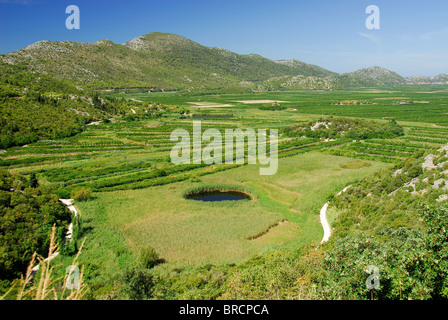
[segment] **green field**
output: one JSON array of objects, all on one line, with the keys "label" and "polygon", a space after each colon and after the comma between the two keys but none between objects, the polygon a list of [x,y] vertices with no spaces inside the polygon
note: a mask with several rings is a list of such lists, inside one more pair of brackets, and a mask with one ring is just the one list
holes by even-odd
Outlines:
[{"label": "green field", "polygon": [[[105,257],[110,250],[123,250],[138,254],[143,247],[151,245],[159,252],[162,258],[169,262],[181,262],[189,264],[206,263],[229,263],[240,262],[254,254],[279,246],[295,247],[312,242],[319,242],[323,234],[320,224],[318,214],[327,194],[334,193],[364,176],[385,166],[381,163],[375,163],[371,166],[357,169],[341,169],[340,165],[352,160],[314,152],[305,155],[288,158],[280,161],[278,174],[271,178],[260,178],[257,166],[245,166],[228,171],[205,176],[202,183],[244,184],[255,190],[259,198],[255,201],[206,203],[183,199],[182,192],[192,184],[183,182],[134,191],[123,191],[98,194],[96,199],[79,205],[84,220],[89,221],[88,227],[92,226],[92,232],[86,234],[88,238],[87,248],[95,247],[95,257],[99,254],[106,259],[108,264],[119,263],[119,257]],[[295,229],[286,236],[276,224],[287,219]],[[107,235],[105,241],[113,244],[114,248],[108,248],[94,243],[102,235]],[[271,234],[267,242],[258,237],[266,233]]]},{"label": "green field", "polygon": [[[181,95],[176,92],[158,93],[142,93],[112,94],[113,97],[122,97],[182,106],[189,106],[197,113],[212,112],[230,112],[238,115],[250,109],[248,116],[270,116],[276,113],[263,113],[256,110],[258,106],[262,104],[242,103],[238,101],[269,100],[284,101],[283,105],[289,108],[284,113],[296,117],[304,114],[313,115],[331,115],[377,119],[393,118],[398,121],[418,122],[444,125],[448,125],[448,86],[426,86],[415,86],[384,87],[372,88],[360,88],[348,90],[324,91],[297,91],[263,92],[248,94],[221,94]],[[192,103],[215,104],[229,104],[233,107],[205,108],[194,108]]]}]

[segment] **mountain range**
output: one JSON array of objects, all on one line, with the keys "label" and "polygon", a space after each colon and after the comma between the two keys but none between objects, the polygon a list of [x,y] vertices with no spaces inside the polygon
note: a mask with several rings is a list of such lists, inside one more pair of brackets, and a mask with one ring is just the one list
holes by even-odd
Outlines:
[{"label": "mountain range", "polygon": [[9,64],[23,65],[37,72],[46,74],[58,79],[68,80],[75,84],[92,88],[119,88],[142,87],[157,90],[168,90],[181,89],[186,90],[217,89],[272,90],[303,89],[334,89],[344,87],[358,87],[412,83],[439,84],[448,83],[448,76],[444,74],[434,77],[419,77],[405,78],[392,71],[377,66],[358,70],[354,72],[339,74],[314,65],[297,60],[271,60],[256,54],[238,54],[222,48],[206,47],[184,37],[174,34],[154,32],[138,37],[122,44],[116,44],[108,40],[102,40],[92,43],[83,43],[68,41],[39,41],[15,52],[0,56],[0,59]]}]

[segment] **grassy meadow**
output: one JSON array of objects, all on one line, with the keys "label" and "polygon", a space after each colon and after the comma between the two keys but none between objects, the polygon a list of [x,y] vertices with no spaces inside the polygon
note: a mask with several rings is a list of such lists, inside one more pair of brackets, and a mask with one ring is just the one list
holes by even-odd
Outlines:
[{"label": "grassy meadow", "polygon": [[[192,184],[184,182],[140,190],[131,190],[98,194],[94,200],[78,204],[85,226],[88,230],[85,257],[80,259],[88,258],[90,251],[94,253],[94,261],[123,267],[120,263],[120,252],[131,252],[136,256],[143,247],[151,245],[158,251],[161,257],[169,263],[194,264],[216,264],[241,262],[252,255],[280,246],[296,247],[305,243],[320,242],[323,234],[318,214],[327,194],[333,193],[364,176],[385,166],[383,163],[373,162],[371,166],[354,169],[342,169],[340,165],[352,161],[348,158],[326,155],[316,151],[305,155],[281,160],[278,173],[272,178],[260,178],[257,166],[245,166],[228,171],[205,176],[201,183],[220,183],[250,186],[256,192],[258,199],[254,201],[221,202],[209,203],[184,199],[181,193]],[[287,219],[288,224],[281,223]]]}]

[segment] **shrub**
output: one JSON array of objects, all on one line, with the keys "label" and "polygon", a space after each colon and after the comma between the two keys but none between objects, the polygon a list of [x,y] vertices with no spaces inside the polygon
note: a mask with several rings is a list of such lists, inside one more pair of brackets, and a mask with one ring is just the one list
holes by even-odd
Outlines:
[{"label": "shrub", "polygon": [[146,300],[152,298],[155,284],[154,279],[152,275],[148,273],[148,270],[136,268],[129,270],[125,271],[122,275],[122,280],[121,280],[123,284],[122,289],[127,296],[132,300]]},{"label": "shrub", "polygon": [[149,269],[155,266],[157,263],[159,259],[159,255],[158,254],[153,247],[149,245],[141,250],[139,259],[142,266],[143,267]]}]

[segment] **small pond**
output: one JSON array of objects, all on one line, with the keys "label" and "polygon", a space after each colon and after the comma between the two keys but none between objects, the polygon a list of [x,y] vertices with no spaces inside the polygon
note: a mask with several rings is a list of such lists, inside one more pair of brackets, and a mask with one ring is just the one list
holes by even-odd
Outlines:
[{"label": "small pond", "polygon": [[192,200],[209,202],[228,201],[251,200],[250,196],[244,193],[235,191],[228,191],[222,192],[218,191],[214,191],[212,192],[203,192],[188,196],[187,199],[191,199]]}]

